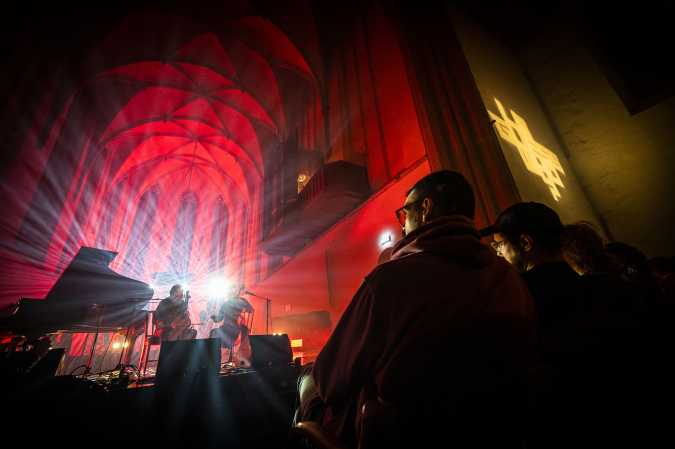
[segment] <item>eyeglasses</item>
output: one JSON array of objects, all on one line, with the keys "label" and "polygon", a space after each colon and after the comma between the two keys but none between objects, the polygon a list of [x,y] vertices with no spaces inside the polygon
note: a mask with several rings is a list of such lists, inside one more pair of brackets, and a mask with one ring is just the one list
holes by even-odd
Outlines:
[{"label": "eyeglasses", "polygon": [[494,241],[490,242],[490,245],[497,254],[501,254],[502,249],[504,245],[506,242],[506,240],[503,240],[499,241]]},{"label": "eyeglasses", "polygon": [[424,198],[417,201],[408,204],[403,206],[395,211],[395,214],[400,225],[404,228],[405,224],[409,208],[414,205],[420,203],[424,200]]}]

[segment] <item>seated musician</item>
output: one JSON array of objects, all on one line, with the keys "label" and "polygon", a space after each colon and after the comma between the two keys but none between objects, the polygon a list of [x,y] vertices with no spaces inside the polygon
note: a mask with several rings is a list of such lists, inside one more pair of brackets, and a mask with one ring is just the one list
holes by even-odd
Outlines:
[{"label": "seated musician", "polygon": [[211,319],[216,323],[223,322],[219,327],[212,329],[210,336],[212,338],[220,338],[222,347],[226,349],[229,353],[224,359],[234,362],[235,366],[244,367],[250,366],[251,352],[248,323],[246,322],[245,313],[253,313],[253,306],[245,299],[236,295],[234,295],[224,300],[216,314],[212,315]]},{"label": "seated musician", "polygon": [[184,298],[184,293],[183,288],[180,284],[176,284],[171,288],[169,297],[162,299],[155,311],[155,321],[157,324],[156,333],[161,337],[163,341],[170,341],[192,339],[196,337],[197,331],[192,328],[188,308],[188,304]]}]

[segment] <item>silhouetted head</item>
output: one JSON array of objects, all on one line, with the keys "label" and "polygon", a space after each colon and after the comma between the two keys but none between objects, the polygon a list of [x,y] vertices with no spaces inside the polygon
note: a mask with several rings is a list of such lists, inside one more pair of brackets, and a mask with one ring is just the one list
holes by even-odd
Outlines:
[{"label": "silhouetted head", "polygon": [[609,269],[609,260],[604,247],[604,243],[602,238],[589,222],[582,221],[574,224],[565,225],[562,240],[562,255],[565,260],[577,273],[581,275],[600,272],[607,272]]},{"label": "silhouetted head", "polygon": [[397,218],[403,229],[403,234],[406,235],[423,225],[431,221],[445,216],[460,215],[473,219],[475,210],[475,203],[473,189],[463,175],[455,171],[444,170],[432,173],[419,180],[408,192],[403,206],[396,211]]},{"label": "silhouetted head", "polygon": [[626,281],[633,282],[644,282],[651,278],[651,273],[647,258],[640,250],[632,246],[622,242],[610,242],[605,247],[606,252],[617,270],[617,273],[623,277]]},{"label": "silhouetted head", "polygon": [[533,202],[523,202],[512,205],[499,214],[494,224],[480,231],[482,235],[493,235],[492,246],[500,257],[504,258],[522,272],[527,271],[544,262],[561,259],[561,242],[563,230],[563,225],[557,213],[552,209],[544,204]]},{"label": "silhouetted head", "polygon": [[675,273],[675,258],[671,257],[656,257],[649,260],[648,264],[653,276],[660,279],[665,278],[671,276]]},{"label": "silhouetted head", "polygon": [[176,284],[171,287],[170,292],[170,297],[175,298],[173,299],[182,298],[184,294],[182,285],[178,284]]}]

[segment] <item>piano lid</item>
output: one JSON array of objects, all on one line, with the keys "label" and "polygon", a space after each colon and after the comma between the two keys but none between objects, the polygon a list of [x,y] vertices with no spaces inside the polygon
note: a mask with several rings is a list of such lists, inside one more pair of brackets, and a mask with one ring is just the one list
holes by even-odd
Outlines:
[{"label": "piano lid", "polygon": [[102,304],[112,304],[132,300],[147,301],[153,296],[153,290],[146,283],[123,276],[113,271],[108,266],[116,256],[117,252],[89,247],[81,247],[76,255],[46,296],[46,301],[66,301],[73,304],[83,304],[87,305]]},{"label": "piano lid", "polygon": [[117,256],[116,252],[87,247],[82,247],[43,300],[23,298],[20,302],[15,314],[8,318],[0,321],[0,329],[9,329],[21,334],[42,334],[62,330],[90,331],[100,328],[121,328],[130,326],[144,316],[143,308],[152,297],[153,291],[146,283],[120,275],[107,266]]}]

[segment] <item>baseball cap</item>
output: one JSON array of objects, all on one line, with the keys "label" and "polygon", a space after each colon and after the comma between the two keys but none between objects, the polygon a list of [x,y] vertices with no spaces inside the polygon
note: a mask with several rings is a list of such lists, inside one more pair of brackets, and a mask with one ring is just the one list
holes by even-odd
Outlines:
[{"label": "baseball cap", "polygon": [[493,224],[479,231],[481,237],[489,236],[495,233],[516,234],[521,234],[523,233],[531,235],[537,240],[537,237],[544,238],[559,237],[563,231],[563,225],[557,213],[552,209],[544,204],[535,202],[521,202],[513,205],[501,212]]}]

